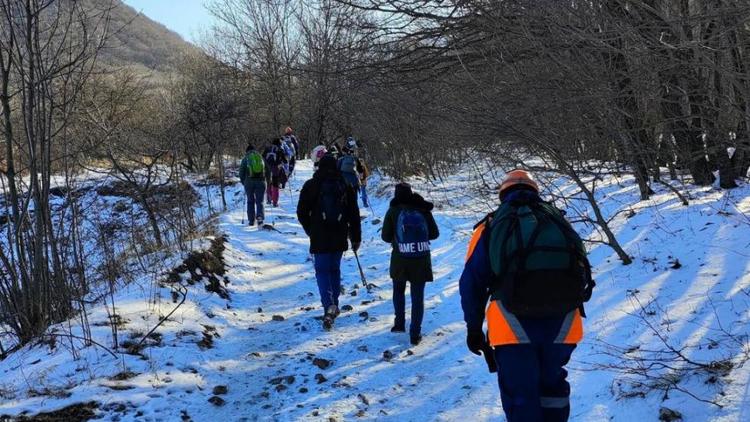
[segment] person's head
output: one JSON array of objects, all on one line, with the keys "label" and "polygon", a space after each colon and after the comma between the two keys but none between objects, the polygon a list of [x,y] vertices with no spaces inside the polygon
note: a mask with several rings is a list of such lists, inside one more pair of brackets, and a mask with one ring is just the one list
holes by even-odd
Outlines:
[{"label": "person's head", "polygon": [[255,148],[250,142],[247,146],[245,151],[246,153],[251,151],[256,149]]},{"label": "person's head", "polygon": [[336,158],[329,154],[325,154],[320,160],[318,164],[319,171],[325,172],[337,172],[337,163]]},{"label": "person's head", "polygon": [[286,127],[284,132],[286,136],[287,135],[292,135],[293,133],[293,129],[290,127]]},{"label": "person's head", "polygon": [[273,145],[277,146],[281,146],[281,139],[279,138],[272,138],[271,143]]},{"label": "person's head", "polygon": [[399,182],[395,187],[394,198],[397,200],[401,200],[409,198],[413,194],[412,189],[410,184],[405,182]]},{"label": "person's head", "polygon": [[511,193],[519,191],[525,191],[532,192],[538,195],[540,191],[538,185],[534,179],[532,174],[524,170],[517,169],[507,173],[506,177],[500,187],[499,196],[502,203]]},{"label": "person's head", "polygon": [[328,152],[324,145],[322,148],[317,148],[316,147],[317,151],[315,154],[315,160],[318,161],[325,156]]}]

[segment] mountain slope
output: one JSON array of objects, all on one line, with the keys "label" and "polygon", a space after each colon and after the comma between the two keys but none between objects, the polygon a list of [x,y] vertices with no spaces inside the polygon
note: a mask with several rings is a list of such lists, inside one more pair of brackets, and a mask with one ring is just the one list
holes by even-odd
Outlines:
[{"label": "mountain slope", "polygon": [[[116,0],[111,13],[111,22],[112,36],[110,41],[101,53],[100,59],[103,64],[114,67],[121,67],[125,66],[137,69],[167,73],[174,70],[180,59],[184,54],[197,51],[197,47],[182,39],[181,36],[155,21],[140,13],[120,0]],[[108,0],[90,0],[103,4],[108,4]]]}]

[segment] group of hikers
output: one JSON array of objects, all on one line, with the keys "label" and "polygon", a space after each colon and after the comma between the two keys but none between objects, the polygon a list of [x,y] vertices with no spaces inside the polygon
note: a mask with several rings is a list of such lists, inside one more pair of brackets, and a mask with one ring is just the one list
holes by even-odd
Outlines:
[{"label": "group of hikers", "polygon": [[247,200],[247,209],[248,225],[253,226],[257,223],[259,227],[263,225],[265,215],[264,208],[264,196],[267,205],[278,206],[280,191],[284,189],[289,179],[294,173],[296,162],[299,158],[300,144],[291,127],[286,127],[283,136],[270,139],[262,151],[257,149],[252,143],[246,147],[246,154],[240,164],[239,171],[239,177],[244,187]]},{"label": "group of hikers", "polygon": [[359,152],[360,148],[359,142],[355,140],[352,136],[348,136],[343,147],[334,142],[328,147],[324,144],[317,145],[311,152],[310,157],[317,169],[322,158],[327,155],[333,156],[337,161],[337,168],[348,183],[356,192],[360,194],[364,208],[370,207],[367,192],[367,181],[370,175],[369,170],[362,156]]},{"label": "group of hikers", "polygon": [[[565,367],[583,334],[584,303],[590,299],[594,283],[583,242],[561,211],[541,198],[540,189],[532,174],[522,169],[509,172],[499,188],[499,207],[474,226],[459,284],[461,304],[467,329],[466,345],[473,354],[485,356],[490,372],[497,373],[503,409],[509,422],[567,421],[570,413],[570,388]],[[318,146],[310,154],[317,170],[302,188],[297,206],[297,217],[309,239],[323,311],[323,327],[330,331],[339,312],[342,254],[350,248],[357,254],[362,238],[357,192],[361,193],[363,202],[367,207],[366,182],[359,172],[365,165],[357,155],[356,141],[349,138],[343,148]],[[432,214],[433,205],[413,190],[407,182],[395,184],[394,195],[383,221],[381,239],[392,245],[390,273],[393,283],[394,333],[406,333],[405,292],[408,283],[411,295],[410,343],[414,345],[421,343],[425,285],[433,279],[430,242],[439,237],[439,228]],[[253,175],[253,157],[245,157],[248,168],[242,175]]]}]

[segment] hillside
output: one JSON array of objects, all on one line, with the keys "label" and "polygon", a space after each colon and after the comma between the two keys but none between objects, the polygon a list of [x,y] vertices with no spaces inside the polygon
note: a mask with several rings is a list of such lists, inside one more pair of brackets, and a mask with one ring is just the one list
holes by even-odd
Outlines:
[{"label": "hillside", "polygon": [[[133,8],[118,0],[111,14],[112,39],[101,53],[100,61],[105,65],[115,67],[129,66],[136,69],[167,73],[174,69],[182,55],[187,52],[198,51],[195,46],[182,39],[180,35],[170,30],[163,25],[150,19]],[[93,0],[101,3],[107,0]]]}]

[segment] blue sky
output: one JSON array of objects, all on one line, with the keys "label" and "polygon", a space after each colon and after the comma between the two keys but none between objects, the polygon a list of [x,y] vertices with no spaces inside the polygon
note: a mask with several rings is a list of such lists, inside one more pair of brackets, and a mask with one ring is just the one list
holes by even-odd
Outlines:
[{"label": "blue sky", "polygon": [[211,0],[124,0],[124,2],[150,18],[163,24],[170,29],[178,33],[187,41],[195,42],[200,36],[200,32],[210,28],[213,18],[203,6]]}]

